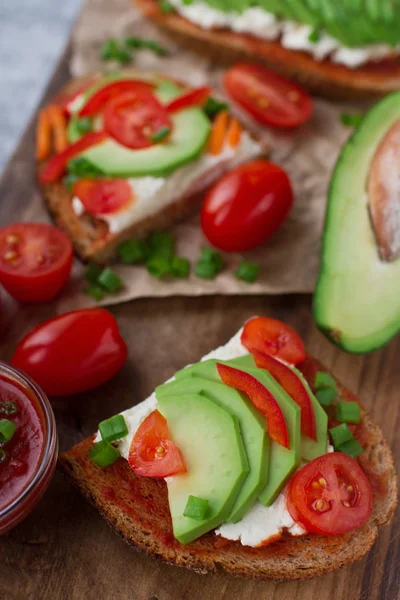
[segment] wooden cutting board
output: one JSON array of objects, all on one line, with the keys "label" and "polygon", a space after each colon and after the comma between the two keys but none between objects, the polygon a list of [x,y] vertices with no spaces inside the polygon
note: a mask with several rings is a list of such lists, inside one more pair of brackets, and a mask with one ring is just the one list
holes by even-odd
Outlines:
[{"label": "wooden cutting board", "polygon": [[[156,561],[134,551],[118,538],[96,512],[60,474],[56,473],[51,485],[37,509],[19,526],[0,540],[0,578],[3,595],[8,600],[220,600],[290,599],[311,600],[400,599],[400,521],[398,510],[390,526],[381,530],[377,543],[363,560],[336,573],[307,582],[282,584],[235,579],[223,574],[201,575]],[[311,353],[320,358],[352,390],[356,392],[381,425],[395,455],[396,465],[400,471],[400,336],[384,349],[367,356],[351,356],[333,347],[315,328],[311,313],[311,298],[307,296],[262,297],[217,297],[140,300],[111,308],[118,321],[130,351],[128,363],[115,379],[97,390],[53,403],[62,451],[95,431],[100,420],[142,400],[160,383],[186,364],[194,362],[211,349],[222,344],[253,314],[267,314],[282,319],[298,330]],[[40,198],[35,186],[33,158],[34,146],[34,120],[25,133],[0,182],[0,225],[29,218],[30,212]],[[8,360],[17,341],[35,325],[55,314],[54,306],[19,307],[3,294],[0,324],[0,359]],[[67,48],[44,98],[49,97],[69,79]]]}]

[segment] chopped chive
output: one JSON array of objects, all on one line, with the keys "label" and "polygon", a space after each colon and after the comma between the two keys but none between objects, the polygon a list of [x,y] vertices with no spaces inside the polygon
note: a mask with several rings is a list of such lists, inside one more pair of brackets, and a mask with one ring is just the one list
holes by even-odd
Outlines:
[{"label": "chopped chive", "polygon": [[162,256],[167,259],[172,260],[174,252],[175,242],[174,236],[170,232],[164,231],[156,231],[152,232],[148,240],[149,248],[150,246],[151,258],[158,256]]},{"label": "chopped chive", "polygon": [[329,432],[331,436],[335,449],[352,439],[353,439],[353,436],[347,425],[344,423],[340,425],[329,429]]},{"label": "chopped chive", "polygon": [[317,389],[324,388],[332,388],[336,390],[336,382],[332,376],[330,374],[323,371],[319,371],[316,375],[314,384]]},{"label": "chopped chive", "polygon": [[159,56],[163,56],[167,55],[167,52],[156,40],[139,38],[135,36],[129,36],[124,38],[123,42],[126,47],[134,50],[143,49],[148,49],[155,53],[155,54]]},{"label": "chopped chive", "polygon": [[202,264],[209,263],[214,269],[216,274],[222,270],[224,266],[224,262],[222,254],[207,246],[206,245],[203,249],[197,264],[202,263]]},{"label": "chopped chive", "polygon": [[165,14],[169,14],[175,11],[175,9],[173,5],[167,0],[161,0],[159,3],[159,5],[161,12]]},{"label": "chopped chive", "polygon": [[105,288],[108,292],[112,293],[116,293],[118,291],[123,287],[123,283],[119,276],[110,268],[108,266],[101,274],[98,278],[98,283]]},{"label": "chopped chive", "polygon": [[4,419],[0,420],[0,445],[3,445],[10,441],[14,434],[16,430],[16,426],[15,423],[7,419]]},{"label": "chopped chive", "polygon": [[319,29],[313,28],[308,37],[308,40],[312,43],[317,43],[320,39],[321,37]]},{"label": "chopped chive", "polygon": [[101,434],[103,440],[110,442],[120,439],[124,437],[128,434],[128,429],[124,418],[120,413],[103,421],[99,425],[99,430]]},{"label": "chopped chive", "polygon": [[105,296],[105,292],[103,288],[98,285],[93,285],[87,287],[83,290],[85,294],[87,294],[91,296],[98,302],[102,300]]},{"label": "chopped chive", "polygon": [[318,401],[322,407],[327,407],[331,405],[335,399],[337,395],[336,390],[332,388],[321,388],[316,391],[315,395]]},{"label": "chopped chive", "polygon": [[118,256],[124,264],[133,264],[143,262],[145,262],[149,256],[150,252],[148,246],[144,241],[140,240],[133,239],[122,243],[119,247],[117,251]]},{"label": "chopped chive", "polygon": [[103,44],[100,48],[100,56],[101,60],[113,60],[122,64],[126,64],[131,62],[132,57],[130,51],[116,40],[114,39],[109,39],[103,43]]},{"label": "chopped chive", "polygon": [[104,468],[113,464],[120,456],[120,451],[107,441],[103,440],[102,441],[95,443],[89,453],[89,459],[99,466]]},{"label": "chopped chive", "polygon": [[218,274],[218,270],[213,263],[209,261],[200,260],[196,263],[195,270],[195,274],[199,277],[205,279],[213,279]]},{"label": "chopped chive", "polygon": [[362,454],[364,450],[362,446],[353,438],[336,447],[337,451],[342,452],[353,458],[355,458]]},{"label": "chopped chive", "polygon": [[2,463],[7,459],[7,455],[6,451],[2,448],[0,448],[0,463]]},{"label": "chopped chive", "polygon": [[195,496],[189,495],[188,501],[183,514],[186,517],[191,518],[195,520],[203,520],[205,517],[208,505],[208,500],[206,499],[199,498]]},{"label": "chopped chive", "polygon": [[174,256],[172,260],[171,267],[171,271],[173,276],[177,278],[187,278],[189,274],[190,270],[190,264],[187,259],[182,257]]},{"label": "chopped chive", "polygon": [[84,279],[94,284],[98,284],[98,279],[101,274],[103,270],[103,268],[99,265],[95,263],[90,263],[87,267],[84,274]]},{"label": "chopped chive", "polygon": [[150,136],[150,140],[154,143],[158,143],[162,141],[169,136],[171,132],[170,128],[166,127],[162,127],[159,131]]},{"label": "chopped chive", "polygon": [[12,402],[8,401],[6,402],[0,402],[0,414],[4,414],[8,415],[8,416],[17,414],[18,410],[17,406]]},{"label": "chopped chive", "polygon": [[350,114],[342,113],[340,116],[341,123],[346,126],[355,128],[358,127],[363,119],[364,115],[362,114]]},{"label": "chopped chive", "polygon": [[207,116],[211,119],[212,119],[220,112],[228,109],[228,105],[226,102],[222,102],[212,97],[209,97],[204,107],[204,110]]},{"label": "chopped chive", "polygon": [[256,281],[258,277],[259,271],[259,266],[255,263],[243,261],[239,266],[235,273],[237,278],[244,281],[248,283],[252,283]]},{"label": "chopped chive", "polygon": [[95,178],[99,176],[104,175],[104,172],[94,165],[87,159],[83,157],[72,158],[68,163],[67,168],[70,175],[73,175],[78,178]]},{"label": "chopped chive", "polygon": [[146,267],[150,275],[154,277],[159,278],[171,274],[171,259],[161,254],[159,255],[155,255],[150,258],[146,263]]},{"label": "chopped chive", "polygon": [[360,407],[357,403],[353,401],[347,402],[340,401],[336,406],[336,417],[338,421],[345,423],[351,423],[356,424],[360,422],[361,416],[361,412]]},{"label": "chopped chive", "polygon": [[93,127],[92,119],[89,117],[82,117],[76,119],[75,124],[76,128],[79,133],[83,135],[92,131]]}]

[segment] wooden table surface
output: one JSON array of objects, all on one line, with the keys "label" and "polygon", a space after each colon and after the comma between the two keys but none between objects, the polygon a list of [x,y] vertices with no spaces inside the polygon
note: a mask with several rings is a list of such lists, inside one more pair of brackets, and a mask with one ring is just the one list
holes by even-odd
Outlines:
[{"label": "wooden table surface", "polygon": [[[0,540],[0,579],[4,597],[8,600],[109,600],[220,600],[280,599],[317,600],[400,599],[400,523],[398,510],[390,526],[381,530],[377,543],[363,560],[333,574],[307,582],[279,584],[235,579],[223,574],[201,575],[156,561],[136,552],[122,542],[108,527],[98,514],[62,476],[58,471],[40,505],[24,522]],[[211,349],[225,342],[252,314],[268,314],[284,320],[299,331],[309,350],[337,374],[350,389],[358,393],[382,427],[400,467],[400,336],[382,350],[366,356],[351,356],[333,347],[315,328],[311,314],[311,297],[294,295],[282,297],[218,297],[148,299],[131,302],[111,308],[129,345],[129,362],[117,377],[100,389],[68,399],[53,401],[62,451],[95,431],[100,420],[142,400],[158,385],[187,363],[194,362]],[[0,183],[0,226],[21,219],[27,220],[32,206],[40,200],[34,182],[33,153],[34,124],[30,123]],[[0,359],[8,360],[17,340],[31,328],[55,313],[53,306],[19,307],[3,295],[0,325]],[[67,50],[49,86],[46,97],[51,95],[68,79]]]}]

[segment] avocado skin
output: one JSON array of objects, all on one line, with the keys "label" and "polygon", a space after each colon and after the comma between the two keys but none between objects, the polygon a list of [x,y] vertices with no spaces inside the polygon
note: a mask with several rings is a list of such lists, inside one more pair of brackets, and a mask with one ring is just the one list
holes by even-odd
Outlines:
[{"label": "avocado skin", "polygon": [[[343,148],[335,167],[329,189],[323,236],[320,268],[313,300],[313,315],[318,328],[336,345],[349,353],[360,354],[374,351],[387,343],[400,331],[400,306],[398,300],[400,292],[400,260],[385,264],[380,260],[374,235],[369,218],[365,190],[370,164],[377,147],[387,132],[400,118],[400,91],[387,96],[368,113]],[[357,168],[355,177],[355,164]]]}]

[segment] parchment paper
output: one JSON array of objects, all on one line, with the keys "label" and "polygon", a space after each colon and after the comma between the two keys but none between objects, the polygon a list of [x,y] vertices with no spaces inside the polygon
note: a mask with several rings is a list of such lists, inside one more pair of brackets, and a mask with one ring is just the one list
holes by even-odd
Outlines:
[{"label": "parchment paper", "polygon": [[[291,215],[282,227],[264,246],[246,254],[246,259],[257,262],[261,267],[259,280],[253,284],[246,284],[236,279],[232,274],[243,257],[239,255],[227,255],[227,269],[211,282],[192,276],[187,280],[159,281],[149,276],[144,267],[117,267],[126,284],[122,292],[114,296],[107,296],[102,304],[111,304],[135,298],[176,295],[309,293],[313,291],[318,268],[320,244],[327,190],[331,172],[342,144],[351,131],[340,123],[340,113],[360,110],[360,106],[339,104],[315,99],[315,115],[310,123],[291,133],[277,133],[262,128],[253,122],[247,121],[248,126],[269,143],[271,150],[270,158],[285,168],[289,174],[295,191],[295,204]],[[81,76],[105,66],[99,58],[99,49],[103,41],[111,37],[119,39],[127,35],[156,39],[168,50],[168,56],[161,58],[148,51],[137,52],[132,63],[137,67],[162,72],[196,85],[208,82],[220,91],[221,66],[181,48],[140,15],[129,0],[88,0],[74,30],[71,69],[73,76]],[[195,261],[205,243],[197,216],[172,228],[177,238],[177,249],[179,254]],[[60,300],[60,310],[91,305],[95,302],[81,292],[82,265],[76,265],[70,287]],[[107,63],[108,70],[117,66]]]}]

